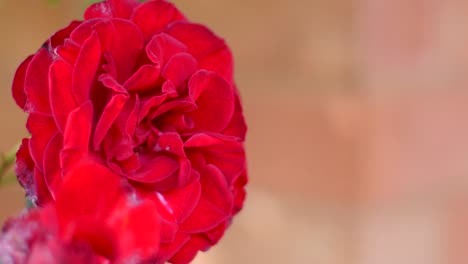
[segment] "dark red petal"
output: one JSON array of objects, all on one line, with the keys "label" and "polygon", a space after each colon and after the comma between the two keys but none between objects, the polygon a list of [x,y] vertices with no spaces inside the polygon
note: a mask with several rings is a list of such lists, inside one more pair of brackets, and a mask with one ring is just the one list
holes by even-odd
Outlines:
[{"label": "dark red petal", "polygon": [[154,66],[152,65],[143,65],[125,82],[123,86],[130,92],[141,93],[148,91],[155,90],[156,82],[159,78],[161,69],[159,65]]},{"label": "dark red petal", "polygon": [[193,211],[198,203],[201,195],[201,186],[199,181],[194,181],[186,186],[182,188],[178,189],[174,189],[164,193],[164,196],[178,222],[179,223],[183,222]]},{"label": "dark red petal", "polygon": [[68,38],[73,30],[83,22],[79,21],[72,21],[68,26],[56,32],[49,40],[49,42],[51,46],[50,48],[54,48],[58,46],[60,46],[64,44],[64,40]]},{"label": "dark red petal", "polygon": [[219,241],[222,237],[227,227],[229,226],[228,221],[226,221],[222,223],[215,228],[206,233],[204,233],[204,236],[209,240],[210,244],[214,245],[215,244],[219,242]]},{"label": "dark red petal", "polygon": [[225,135],[238,137],[239,138],[243,141],[245,140],[245,136],[247,131],[247,126],[241,109],[237,105],[240,105],[238,96],[236,96],[236,105],[234,113],[230,123],[222,133]]},{"label": "dark red petal", "polygon": [[190,54],[186,53],[179,53],[170,58],[163,70],[161,75],[166,79],[172,81],[175,87],[177,87],[195,72],[198,68],[198,62]]},{"label": "dark red petal", "polygon": [[198,133],[188,139],[183,145],[190,151],[198,151],[202,153],[207,163],[217,166],[223,173],[229,185],[232,185],[234,181],[246,168],[245,155],[243,144],[235,137],[222,136],[214,134]]},{"label": "dark red petal", "polygon": [[102,82],[103,86],[108,88],[112,90],[113,92],[123,94],[128,94],[128,93],[124,87],[116,81],[114,77],[110,74],[106,73],[105,74],[101,74],[98,79],[98,81]]},{"label": "dark red petal", "polygon": [[214,52],[209,54],[208,54],[202,58],[199,58],[199,68],[209,70],[215,72],[222,77],[229,83],[233,83],[233,57],[231,52],[228,47],[224,47]]},{"label": "dark red petal", "polygon": [[232,83],[233,62],[231,53],[225,44],[224,40],[215,35],[212,31],[203,25],[186,22],[176,22],[171,25],[166,32],[188,46],[188,51],[199,61],[200,68],[214,71],[224,78],[228,83]]},{"label": "dark red petal", "polygon": [[165,151],[171,153],[172,153],[181,157],[186,157],[184,150],[184,144],[179,134],[174,132],[169,132],[165,133],[162,133],[159,138],[157,147],[156,151]]},{"label": "dark red petal", "polygon": [[30,197],[34,189],[34,180],[33,176],[34,166],[34,162],[31,157],[29,150],[29,139],[23,138],[19,149],[16,154],[16,160],[15,173],[19,182],[26,192],[26,195]]},{"label": "dark red petal", "polygon": [[161,104],[163,102],[166,100],[167,96],[166,94],[161,94],[163,95],[155,96],[154,96],[144,102],[142,102],[143,105],[139,113],[138,122],[141,122],[143,119],[149,115],[152,115],[152,113],[150,113],[151,110],[158,109],[158,108]]},{"label": "dark red petal", "polygon": [[63,149],[60,154],[60,161],[61,167],[64,171],[66,173],[69,168],[76,164],[84,158],[88,151],[91,132],[93,119],[93,106],[91,102],[87,101],[78,108],[71,112],[65,129],[64,138]]},{"label": "dark red petal", "polygon": [[174,15],[176,10],[175,6],[171,3],[164,1],[149,1],[140,5],[134,12],[131,19],[140,29],[143,33],[144,39],[147,40],[153,35],[165,29],[170,22],[174,21]]},{"label": "dark red petal", "polygon": [[65,39],[64,44],[55,48],[55,53],[62,59],[70,65],[74,65],[75,64],[81,48],[81,45],[77,44],[77,43],[70,39]]},{"label": "dark red petal", "polygon": [[189,116],[194,120],[194,131],[205,130],[215,132],[219,132],[225,129],[231,120],[234,112],[234,92],[232,86],[215,73],[204,70],[200,70],[191,77],[188,84],[189,90],[189,96],[196,102],[198,109],[187,114]]},{"label": "dark red petal", "polygon": [[114,15],[114,17],[121,17],[119,18],[129,19],[132,14],[133,13],[135,8],[141,4],[136,0],[108,0]]},{"label": "dark red petal", "polygon": [[100,3],[95,3],[89,6],[86,10],[84,14],[84,16],[85,20],[89,20],[95,18],[111,18],[113,14],[109,4],[107,3],[109,2],[98,2]]},{"label": "dark red petal", "polygon": [[62,59],[57,59],[51,66],[49,74],[49,81],[50,83],[49,92],[51,108],[58,129],[63,135],[68,117],[71,111],[78,107],[72,92],[72,70],[71,66]]},{"label": "dark red petal", "polygon": [[213,204],[222,211],[226,213],[229,213],[232,207],[233,201],[232,193],[224,175],[220,169],[215,166],[211,164],[207,164],[204,170],[200,171],[200,182],[202,186],[202,197],[208,201]]},{"label": "dark red petal", "polygon": [[36,190],[37,199],[38,203],[42,206],[52,201],[53,201],[53,199],[50,193],[47,185],[44,178],[43,174],[36,168],[34,170],[34,179]]},{"label": "dark red petal", "polygon": [[160,240],[161,227],[159,214],[155,205],[151,200],[144,200],[143,202],[135,207],[131,207],[124,216],[121,217],[120,226],[119,224],[116,231],[119,237],[120,251],[119,257],[124,258],[130,256],[134,256],[134,254],[138,252],[142,258],[148,258],[158,251]]},{"label": "dark red petal", "polygon": [[86,40],[90,37],[94,25],[101,21],[101,19],[92,19],[83,22],[72,31],[70,35],[70,40],[77,44],[79,46],[83,45]]},{"label": "dark red petal", "polygon": [[165,33],[160,33],[153,36],[151,40],[146,47],[146,53],[149,59],[153,62],[161,65],[165,65],[170,58],[179,53],[186,52],[188,50],[187,46],[178,40],[171,36]]},{"label": "dark red petal", "polygon": [[138,172],[133,175],[127,177],[130,179],[138,182],[147,183],[154,183],[162,181],[174,174],[179,168],[178,163],[174,159],[169,157],[165,155],[160,155],[150,161],[146,162]]},{"label": "dark red petal", "polygon": [[116,69],[116,79],[119,83],[123,83],[133,74],[139,54],[140,54],[143,47],[143,39],[141,31],[130,21],[122,19],[111,19],[101,21],[93,26],[92,28],[97,31],[101,44],[101,50],[104,52],[108,51],[115,63]]},{"label": "dark red petal", "polygon": [[113,96],[109,102],[106,106],[96,126],[94,136],[93,143],[95,150],[100,150],[100,145],[105,136],[108,132],[111,126],[123,109],[125,104],[129,98],[129,95],[118,94]]},{"label": "dark red petal", "polygon": [[243,206],[244,201],[246,197],[246,192],[244,188],[248,181],[247,174],[245,170],[236,180],[234,184],[234,205],[232,214],[236,214],[240,211]]},{"label": "dark red petal", "polygon": [[34,56],[28,66],[26,72],[24,84],[24,88],[26,95],[28,99],[27,101],[28,103],[25,107],[25,111],[31,112],[35,111],[47,114],[50,114],[51,112],[49,101],[49,84],[48,80],[49,72],[48,74],[49,68],[52,62],[52,58],[46,49],[41,48]]},{"label": "dark red petal", "polygon": [[73,67],[72,82],[72,87],[74,95],[79,105],[83,103],[90,98],[90,94],[91,86],[95,77],[100,62],[101,56],[101,50],[100,41],[98,36],[96,32],[92,32],[90,37],[85,41],[81,49],[79,54],[74,69]]},{"label": "dark red petal", "polygon": [[[174,254],[180,250],[186,242],[187,243],[190,239],[190,235],[182,233],[177,233],[174,240],[169,243],[161,243],[160,248],[158,252],[156,263],[165,263],[174,256]],[[177,263],[179,262],[175,262],[173,263]]]},{"label": "dark red petal", "polygon": [[94,18],[110,18],[114,17],[129,18],[133,11],[133,10],[139,3],[135,0],[110,0],[102,2],[93,4],[89,7],[87,9],[84,16],[86,20]]},{"label": "dark red petal", "polygon": [[55,199],[57,192],[62,180],[62,176],[61,172],[59,154],[63,144],[63,138],[61,134],[57,132],[52,138],[49,143],[44,150],[43,171],[44,176],[46,185],[47,185],[53,199]]},{"label": "dark red petal", "polygon": [[218,168],[210,164],[208,164],[203,171],[200,171],[200,181],[202,188],[200,202],[190,216],[181,224],[180,229],[182,231],[192,233],[205,232],[212,229],[227,219],[230,215],[233,203],[233,198],[223,174]]},{"label": "dark red petal", "polygon": [[20,108],[24,109],[27,101],[27,97],[25,91],[24,86],[26,71],[33,57],[32,55],[28,57],[20,64],[20,65],[16,71],[15,76],[13,81],[12,90],[13,97],[15,101]]},{"label": "dark red petal", "polygon": [[116,205],[121,195],[121,177],[102,165],[85,160],[81,160],[64,175],[63,184],[57,194],[56,205],[59,218],[62,223],[66,223],[80,216],[88,215],[89,216],[109,216],[109,213],[115,212],[112,210]]},{"label": "dark red petal", "polygon": [[38,113],[31,113],[28,118],[26,126],[28,130],[31,134],[31,138],[29,143],[29,147],[32,159],[34,160],[36,165],[41,172],[44,171],[42,167],[43,163],[44,150],[49,143],[52,137],[57,131],[54,119],[51,116]]},{"label": "dark red petal", "polygon": [[185,243],[183,247],[177,251],[177,253],[171,258],[169,262],[173,263],[182,264],[187,264],[191,262],[195,257],[198,251],[201,250],[207,250],[211,245],[209,241],[202,236],[200,235],[192,235],[190,239],[187,243]]}]

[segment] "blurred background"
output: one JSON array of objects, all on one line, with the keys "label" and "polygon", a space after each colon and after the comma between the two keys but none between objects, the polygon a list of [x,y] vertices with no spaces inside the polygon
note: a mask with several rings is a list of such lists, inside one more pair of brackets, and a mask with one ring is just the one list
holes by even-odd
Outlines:
[{"label": "blurred background", "polygon": [[[468,263],[468,88],[468,33],[466,29],[468,4],[455,0],[353,0],[276,0],[176,0],[176,4],[191,20],[209,25],[218,34],[225,38],[233,50],[236,61],[236,78],[242,97],[249,129],[247,147],[250,177],[247,201],[243,210],[218,246],[197,257],[195,264],[271,263],[326,264],[440,264]],[[50,5],[47,0],[0,0],[0,121],[2,128],[0,151],[5,152],[16,144],[27,133],[24,127],[26,116],[15,104],[9,93],[15,69],[28,54],[34,53],[47,37],[73,19],[81,19],[86,0],[62,0]],[[19,213],[24,204],[22,190],[15,184],[0,189],[0,222]]]}]

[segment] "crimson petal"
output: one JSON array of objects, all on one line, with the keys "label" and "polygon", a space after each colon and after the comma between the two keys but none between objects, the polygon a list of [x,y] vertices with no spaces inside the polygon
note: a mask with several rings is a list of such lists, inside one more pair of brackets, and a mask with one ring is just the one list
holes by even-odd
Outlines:
[{"label": "crimson petal", "polygon": [[18,68],[15,74],[12,87],[12,93],[15,100],[15,101],[20,108],[24,109],[27,101],[27,97],[25,91],[24,86],[26,71],[33,57],[32,55],[31,55],[22,62]]},{"label": "crimson petal", "polygon": [[26,126],[28,130],[31,134],[31,138],[29,142],[29,148],[32,158],[35,162],[36,166],[38,166],[39,171],[43,171],[42,165],[43,163],[44,150],[48,144],[52,137],[57,131],[54,119],[51,116],[38,113],[31,113],[28,118]]},{"label": "crimson petal", "polygon": [[177,251],[177,253],[171,258],[169,262],[172,263],[183,264],[187,264],[191,262],[194,258],[199,250],[206,250],[211,246],[210,242],[201,235],[192,235],[190,239],[191,240],[186,243],[185,243],[183,247]]},{"label": "crimson petal", "polygon": [[139,182],[146,183],[155,183],[160,182],[166,179],[175,173],[179,169],[179,165],[174,159],[164,155],[160,155],[150,161],[143,164],[142,168],[133,175],[128,176],[129,179]]},{"label": "crimson petal", "polygon": [[16,160],[15,173],[19,182],[26,192],[26,194],[30,199],[33,194],[34,190],[34,180],[33,178],[34,162],[31,157],[29,150],[29,138],[24,138],[16,154]]},{"label": "crimson petal", "polygon": [[187,45],[189,51],[198,61],[201,68],[214,71],[224,78],[227,82],[232,83],[233,62],[232,55],[225,43],[224,40],[215,35],[212,31],[203,25],[186,22],[175,22],[170,26],[166,32],[186,45]]},{"label": "crimson petal", "polygon": [[85,156],[88,151],[93,119],[93,106],[91,101],[87,101],[79,107],[70,113],[68,121],[65,130],[63,148],[60,154],[60,161],[61,167],[64,171],[64,173],[75,164],[77,164]]},{"label": "crimson petal", "polygon": [[50,192],[53,199],[55,199],[58,189],[61,183],[62,178],[60,165],[59,154],[63,144],[63,138],[61,134],[57,132],[52,138],[49,143],[44,150],[43,168],[43,172],[46,184]]},{"label": "crimson petal", "polygon": [[201,186],[199,181],[197,180],[182,188],[178,189],[171,190],[163,194],[173,212],[176,218],[178,223],[182,222],[192,213],[199,201],[201,194]]},{"label": "crimson petal", "polygon": [[194,131],[203,130],[215,132],[219,132],[226,128],[232,118],[234,111],[234,94],[233,87],[222,78],[215,73],[204,70],[199,70],[190,78],[188,86],[189,90],[189,96],[198,104],[198,109],[187,114],[189,116],[194,120]]},{"label": "crimson petal", "polygon": [[170,58],[179,53],[187,52],[188,50],[187,46],[178,40],[171,36],[165,33],[160,33],[155,35],[154,35],[146,47],[146,53],[148,57],[153,63],[157,63],[161,65],[165,65]]},{"label": "crimson petal", "polygon": [[202,188],[202,192],[200,201],[192,213],[180,226],[181,231],[192,233],[205,232],[215,227],[227,219],[231,211],[233,203],[233,197],[222,172],[215,165],[208,164],[200,173],[200,181]]},{"label": "crimson petal", "polygon": [[24,82],[25,92],[27,96],[28,100],[27,99],[28,104],[25,106],[25,110],[29,112],[35,111],[40,112],[46,114],[50,114],[51,112],[49,101],[49,96],[48,88],[49,90],[48,74],[49,68],[52,62],[52,58],[46,49],[41,48],[34,56],[31,60],[27,68]]},{"label": "crimson petal", "polygon": [[161,75],[168,80],[172,81],[175,87],[177,87],[195,72],[198,68],[198,63],[193,56],[188,53],[180,53],[175,55],[168,61],[163,70]]},{"label": "crimson petal", "polygon": [[164,1],[149,1],[144,3],[137,8],[132,15],[131,20],[140,28],[143,33],[145,40],[149,39],[151,36],[165,29],[169,23],[173,21],[174,15],[176,10],[175,6],[171,3]]},{"label": "crimson petal", "polygon": [[72,86],[73,92],[77,102],[81,104],[90,98],[90,92],[92,83],[95,78],[96,72],[98,68],[100,62],[101,56],[101,48],[99,38],[96,32],[92,32],[90,37],[85,41],[82,47],[78,56],[77,61],[73,70],[72,79]]},{"label": "crimson petal", "polygon": [[51,66],[49,74],[49,80],[50,84],[49,88],[49,92],[51,108],[57,127],[63,135],[65,128],[68,117],[71,111],[78,107],[78,105],[75,100],[72,91],[72,70],[71,66],[62,59],[57,59]]},{"label": "crimson petal", "polygon": [[112,124],[116,119],[121,112],[123,108],[129,97],[129,96],[121,94],[116,94],[118,95],[113,96],[106,106],[96,126],[93,142],[95,150],[100,150],[100,145],[105,136],[108,132]]},{"label": "crimson petal", "polygon": [[159,77],[161,69],[159,65],[154,66],[152,65],[143,65],[125,82],[123,86],[130,92],[142,93],[146,91],[154,90],[155,84]]}]

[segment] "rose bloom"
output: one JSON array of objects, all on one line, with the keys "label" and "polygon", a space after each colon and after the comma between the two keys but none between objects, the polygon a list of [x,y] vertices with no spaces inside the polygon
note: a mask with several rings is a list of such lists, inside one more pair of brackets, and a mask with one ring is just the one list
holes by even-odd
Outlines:
[{"label": "rose bloom", "polygon": [[140,200],[134,196],[134,188],[127,186],[128,182],[123,181],[109,169],[99,164],[91,162],[81,162],[68,172],[57,195],[55,203],[50,203],[41,209],[36,208],[17,218],[8,221],[0,234],[0,263],[31,264],[45,263],[52,264],[90,263],[95,264],[120,263],[158,263],[156,251],[159,245],[160,235],[160,217],[154,203],[150,199]]},{"label": "rose bloom", "polygon": [[[244,142],[246,129],[238,94],[234,84],[232,55],[224,41],[204,26],[189,22],[172,4],[162,0],[156,0],[140,3],[135,0],[110,0],[92,5],[85,11],[85,21],[75,21],[52,36],[37,52],[26,59],[18,68],[13,85],[13,95],[18,105],[28,113],[27,129],[31,134],[30,138],[24,139],[17,155],[16,173],[29,198],[40,206],[46,206],[57,200],[63,184],[72,168],[84,160],[99,164],[111,171],[113,176],[127,183],[125,188],[131,188],[135,200],[150,201],[158,215],[157,224],[160,228],[157,246],[153,246],[155,263],[189,263],[199,250],[206,250],[219,241],[235,214],[241,209],[245,195],[244,187],[247,182]],[[102,173],[91,168],[85,172],[96,178],[93,194],[83,193],[83,200],[100,195],[107,195],[108,184],[98,179]],[[102,245],[90,243],[95,251]]]}]

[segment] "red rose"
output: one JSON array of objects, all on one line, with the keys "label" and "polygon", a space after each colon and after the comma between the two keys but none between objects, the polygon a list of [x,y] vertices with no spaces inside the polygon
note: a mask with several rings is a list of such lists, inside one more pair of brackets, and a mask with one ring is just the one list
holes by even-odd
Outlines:
[{"label": "red rose", "polygon": [[5,263],[31,264],[38,263],[110,263],[137,263],[154,260],[157,255],[160,239],[160,219],[155,204],[149,199],[144,200],[138,199],[133,195],[134,189],[108,168],[93,162],[83,162],[74,167],[67,173],[56,199],[56,203],[50,203],[43,208],[32,210],[25,215],[7,222],[0,235],[0,262]]},{"label": "red rose", "polygon": [[[135,0],[111,0],[88,7],[83,22],[76,21],[52,36],[37,53],[27,58],[18,68],[13,85],[13,95],[18,105],[29,113],[27,126],[32,138],[25,139],[17,155],[17,175],[29,198],[42,206],[57,199],[65,177],[73,166],[84,159],[90,159],[112,170],[114,176],[127,180],[138,199],[149,200],[156,206],[161,226],[160,243],[156,258],[157,262],[187,263],[192,260],[198,250],[206,250],[220,239],[235,214],[241,209],[245,195],[244,187],[247,181],[244,146],[246,128],[238,95],[232,76],[232,55],[224,41],[202,25],[190,23],[172,4],[162,0],[156,0],[140,3]],[[92,190],[105,193],[106,183]],[[91,170],[94,177],[101,177]]]}]

